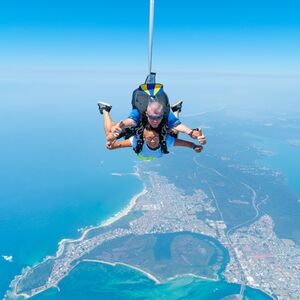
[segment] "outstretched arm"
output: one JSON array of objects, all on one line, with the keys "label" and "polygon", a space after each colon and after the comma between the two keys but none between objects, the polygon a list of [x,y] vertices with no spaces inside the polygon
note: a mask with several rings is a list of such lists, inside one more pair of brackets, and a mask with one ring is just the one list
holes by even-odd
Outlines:
[{"label": "outstretched arm", "polygon": [[123,148],[132,147],[131,141],[128,139],[121,141],[107,142],[106,144],[106,148],[110,150],[118,149],[119,148]]},{"label": "outstretched arm", "polygon": [[113,127],[112,125],[111,131],[115,137],[118,137],[122,131],[123,128],[130,127],[135,127],[137,124],[133,119],[129,118],[126,119],[116,123]]},{"label": "outstretched arm", "polygon": [[180,132],[185,133],[190,136],[194,139],[198,139],[199,143],[203,145],[206,144],[206,140],[205,136],[202,131],[201,129],[191,129],[185,125],[184,124],[180,124],[176,126],[173,129]]},{"label": "outstretched arm", "polygon": [[202,151],[203,147],[200,145],[196,145],[195,143],[188,141],[179,139],[175,139],[174,146],[179,146],[184,147],[191,148],[196,152],[198,153]]}]

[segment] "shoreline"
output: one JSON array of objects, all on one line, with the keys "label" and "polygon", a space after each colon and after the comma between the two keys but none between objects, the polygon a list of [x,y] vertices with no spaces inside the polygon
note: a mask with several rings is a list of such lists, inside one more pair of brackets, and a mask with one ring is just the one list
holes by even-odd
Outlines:
[{"label": "shoreline", "polygon": [[[67,242],[71,242],[82,241],[91,230],[96,229],[110,225],[129,213],[136,203],[137,199],[148,192],[144,184],[143,186],[143,190],[131,198],[127,206],[126,206],[118,212],[112,217],[110,217],[106,219],[99,224],[94,226],[92,225],[86,228],[82,228],[78,229],[78,230],[82,231],[82,235],[78,238],[76,239],[63,239],[57,243],[59,247],[62,245]],[[126,175],[130,175],[135,176],[140,179],[139,169],[135,166],[135,171],[131,173],[127,173]],[[54,258],[58,256],[58,254],[59,248],[55,256],[48,256],[48,258]]]},{"label": "shoreline", "polygon": [[58,244],[59,248],[55,256],[48,256],[47,259],[56,258],[60,256],[64,250],[64,247],[65,243],[74,242],[81,242],[87,235],[91,230],[100,228],[108,226],[112,224],[123,217],[129,214],[130,212],[136,204],[138,198],[141,196],[145,195],[148,191],[145,186],[143,186],[143,190],[139,193],[133,196],[127,206],[122,209],[121,211],[117,212],[114,216],[110,217],[99,224],[94,226],[89,227],[83,231],[82,236],[77,239],[62,239]]},{"label": "shoreline", "polygon": [[147,276],[149,279],[153,280],[156,284],[160,284],[161,282],[160,280],[155,277],[155,276],[140,268],[126,263],[120,262],[109,262],[101,260],[93,259],[84,259],[83,262],[92,262],[105,264],[110,265],[114,267],[118,265],[122,265],[132,269],[140,272]]},{"label": "shoreline", "polygon": [[[220,282],[224,281],[228,284],[236,284],[241,285],[241,283],[236,283],[230,282],[224,279],[211,278],[194,274],[192,273],[178,274],[174,276],[167,278],[164,280],[160,280],[156,277],[150,273],[140,268],[126,263],[120,262],[110,262],[102,260],[92,259],[85,259],[81,261],[84,262],[91,262],[109,265],[113,267],[115,267],[118,265],[122,265],[139,272],[143,274],[151,280],[155,282],[157,284],[163,284],[177,279],[184,278],[193,278],[211,282]],[[260,288],[254,287],[250,285],[246,285],[246,287],[254,289],[259,291],[266,295],[275,300],[274,296],[265,291]]]},{"label": "shoreline", "polygon": [[101,223],[97,228],[104,227],[108,226],[112,224],[123,217],[129,214],[130,212],[136,204],[138,198],[146,194],[148,191],[145,186],[144,186],[142,191],[131,198],[131,199],[128,205],[123,209],[117,213],[112,217],[109,218]]},{"label": "shoreline", "polygon": [[221,281],[220,279],[216,278],[211,278],[199,275],[198,275],[191,273],[186,273],[184,274],[178,274],[174,276],[167,278],[166,281],[170,281],[182,278],[189,277],[190,277],[203,280],[206,281],[216,282]]},{"label": "shoreline", "polygon": [[[97,229],[103,227],[110,226],[115,222],[129,214],[136,204],[139,197],[145,195],[148,191],[143,184],[143,190],[137,194],[132,197],[127,205],[113,216],[105,220],[99,224],[94,226],[91,226],[83,230],[82,234],[79,238],[75,239],[69,239],[65,238],[58,242],[58,249],[54,255],[47,256],[40,262],[30,267],[25,267],[24,274],[23,272],[19,275],[15,276],[11,283],[12,287],[12,293],[15,297],[19,296],[27,298],[29,296],[25,293],[18,294],[16,291],[18,283],[23,277],[25,275],[31,270],[36,268],[41,264],[51,259],[56,259],[60,257],[64,251],[66,243],[79,242],[85,239],[85,238],[91,230]],[[130,174],[139,177],[138,171]],[[69,274],[65,275],[68,276]]]}]

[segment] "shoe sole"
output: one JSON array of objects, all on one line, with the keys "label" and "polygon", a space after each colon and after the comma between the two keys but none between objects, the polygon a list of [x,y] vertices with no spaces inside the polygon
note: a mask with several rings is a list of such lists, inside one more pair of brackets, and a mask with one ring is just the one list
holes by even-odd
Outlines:
[{"label": "shoe sole", "polygon": [[103,102],[98,102],[97,104],[101,114],[103,114],[103,110],[108,111],[106,112],[110,112],[110,111],[112,107],[110,104]]},{"label": "shoe sole", "polygon": [[[179,101],[177,102],[173,105],[171,106],[171,110],[174,112],[178,111],[181,112],[182,108],[183,101]],[[175,110],[176,111],[173,110],[174,108]],[[180,107],[175,107],[178,106]]]}]

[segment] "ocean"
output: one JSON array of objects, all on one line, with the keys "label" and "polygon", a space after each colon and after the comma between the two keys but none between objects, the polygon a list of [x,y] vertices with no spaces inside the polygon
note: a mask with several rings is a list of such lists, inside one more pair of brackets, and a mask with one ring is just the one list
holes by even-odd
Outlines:
[{"label": "ocean", "polygon": [[[108,152],[105,148],[102,121],[97,106],[99,91],[87,96],[83,90],[76,91],[77,82],[42,82],[36,83],[23,82],[1,82],[1,99],[7,99],[1,103],[0,118],[1,153],[0,164],[0,279],[0,300],[13,277],[21,272],[22,268],[32,265],[40,261],[46,256],[55,254],[58,242],[64,238],[78,238],[81,234],[79,229],[98,224],[116,213],[128,204],[129,200],[142,189],[142,184],[134,175],[134,156],[126,149],[121,156],[116,152]],[[12,263],[6,260],[1,256],[12,256]],[[86,96],[90,101],[85,101]],[[90,87],[85,88],[90,91]]]}]

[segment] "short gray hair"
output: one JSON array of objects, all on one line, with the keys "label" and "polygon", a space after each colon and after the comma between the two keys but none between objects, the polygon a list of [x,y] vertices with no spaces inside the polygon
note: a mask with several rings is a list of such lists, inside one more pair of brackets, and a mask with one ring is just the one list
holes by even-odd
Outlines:
[{"label": "short gray hair", "polygon": [[154,102],[149,102],[148,106],[147,107],[147,112],[150,112],[151,110],[151,113],[159,115],[163,113],[164,109],[163,105],[160,102],[156,101],[152,101]]}]

